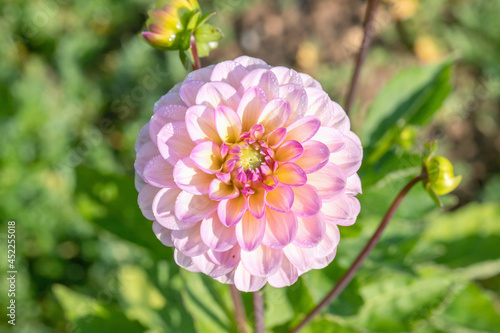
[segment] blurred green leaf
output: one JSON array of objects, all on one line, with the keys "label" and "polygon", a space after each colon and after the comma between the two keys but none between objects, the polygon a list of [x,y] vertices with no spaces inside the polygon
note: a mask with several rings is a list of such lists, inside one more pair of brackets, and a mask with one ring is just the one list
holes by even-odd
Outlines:
[{"label": "blurred green leaf", "polygon": [[217,281],[201,273],[191,273],[183,270],[184,282],[184,287],[182,291],[183,301],[187,309],[193,317],[194,324],[198,332],[236,332],[236,324],[230,296],[228,286]]},{"label": "blurred green leaf", "polygon": [[[155,258],[159,258],[172,255],[171,249],[162,245],[156,238],[151,229],[151,221],[146,220],[143,216],[137,204],[137,192],[134,186],[132,176],[128,177],[117,174],[108,175],[81,165],[76,170],[77,181],[76,192],[77,200],[85,202],[85,206],[79,205],[82,215],[98,226],[106,230],[123,239],[143,247],[149,250]],[[94,208],[83,208],[94,205]],[[96,215],[91,212],[98,212]]]},{"label": "blurred green leaf", "polygon": [[368,114],[363,124],[362,141],[364,145],[375,147],[382,138],[388,133],[390,129],[401,121],[405,124],[410,124],[421,125],[425,124],[440,107],[446,97],[451,90],[450,79],[452,62],[450,60],[439,64],[422,67],[416,67],[403,70],[390,80],[376,98],[368,111]]},{"label": "blurred green leaf", "polygon": [[429,227],[423,234],[414,255],[419,257],[423,260],[431,259],[440,264],[453,268],[461,268],[484,261],[498,259],[498,244],[500,244],[500,209],[496,203],[479,204],[472,203],[455,212],[431,219]]},{"label": "blurred green leaf", "polygon": [[500,327],[500,312],[493,303],[493,297],[488,293],[482,290],[473,284],[468,284],[467,287],[460,291],[455,297],[454,301],[446,309],[440,317],[440,318],[451,325],[460,325],[465,328],[484,331],[487,332],[496,332]]},{"label": "blurred green leaf", "polygon": [[420,277],[412,277],[405,274],[397,274],[392,271],[380,276],[372,283],[364,283],[361,290],[365,302],[358,315],[349,320],[353,324],[360,325],[374,331],[397,332],[404,332],[411,331],[413,327],[421,321],[426,319],[433,315],[433,311],[438,308],[453,291],[456,286],[456,282],[449,278],[440,275]]},{"label": "blurred green leaf", "polygon": [[67,318],[71,321],[74,326],[71,331],[87,332],[92,333],[106,333],[114,331],[119,332],[144,332],[145,328],[135,320],[131,320],[125,316],[123,312],[114,305],[108,304],[104,304],[88,296],[81,294],[61,285],[53,285],[54,294],[61,305]]}]

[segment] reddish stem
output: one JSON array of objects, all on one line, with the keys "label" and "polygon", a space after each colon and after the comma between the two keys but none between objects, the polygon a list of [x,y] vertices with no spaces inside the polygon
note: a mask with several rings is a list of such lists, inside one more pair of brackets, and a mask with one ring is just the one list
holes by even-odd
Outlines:
[{"label": "reddish stem", "polygon": [[373,35],[373,23],[377,6],[380,0],[369,0],[368,6],[366,12],[364,20],[364,34],[360,50],[357,56],[354,70],[345,104],[345,109],[346,113],[348,113],[352,105],[357,89],[358,81],[363,64],[368,50],[370,46]]},{"label": "reddish stem", "polygon": [[255,324],[255,333],[265,333],[264,310],[265,312],[264,308],[263,297],[262,292],[254,292],[253,295],[254,318]]},{"label": "reddish stem", "polygon": [[196,70],[201,68],[201,63],[200,58],[199,58],[197,49],[195,36],[192,33],[191,35],[190,42],[190,46],[194,62],[193,66],[193,70]]},{"label": "reddish stem", "polygon": [[398,208],[404,198],[411,188],[418,182],[427,178],[427,174],[424,173],[413,179],[400,191],[383,218],[379,226],[369,241],[360,253],[346,273],[338,281],[333,288],[315,308],[293,329],[288,333],[297,333],[317,315],[342,292],[353,278],[357,271],[373,249],[379,240],[383,232]]},{"label": "reddish stem", "polygon": [[246,326],[247,319],[246,316],[241,296],[239,292],[235,287],[234,285],[230,285],[230,289],[231,295],[234,305],[236,322],[237,324],[237,328],[239,333],[247,333]]}]

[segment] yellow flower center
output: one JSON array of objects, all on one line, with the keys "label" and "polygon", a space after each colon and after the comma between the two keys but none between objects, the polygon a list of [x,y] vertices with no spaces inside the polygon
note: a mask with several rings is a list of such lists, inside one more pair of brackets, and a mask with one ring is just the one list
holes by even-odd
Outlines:
[{"label": "yellow flower center", "polygon": [[249,148],[244,149],[243,148],[239,154],[241,166],[246,170],[249,169],[254,170],[259,167],[262,164],[263,160],[263,155],[259,152],[261,151],[257,150],[251,146],[247,147]]}]

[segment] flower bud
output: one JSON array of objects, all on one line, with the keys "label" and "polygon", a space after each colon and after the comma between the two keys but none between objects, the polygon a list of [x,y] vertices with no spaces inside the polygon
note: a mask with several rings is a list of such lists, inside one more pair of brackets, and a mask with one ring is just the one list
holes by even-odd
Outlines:
[{"label": "flower bud", "polygon": [[462,176],[455,176],[453,172],[453,166],[449,160],[441,156],[432,157],[427,165],[428,179],[426,184],[426,188],[432,189],[437,195],[443,195],[447,194],[456,189],[460,182],[461,182]]},{"label": "flower bud", "polygon": [[195,0],[171,0],[166,2],[167,4],[158,9],[150,10],[148,13],[149,18],[146,24],[149,31],[143,32],[142,35],[149,44],[158,49],[163,50],[177,50],[181,47],[182,39],[186,38],[185,31],[192,17],[199,14],[200,10],[199,3]]}]

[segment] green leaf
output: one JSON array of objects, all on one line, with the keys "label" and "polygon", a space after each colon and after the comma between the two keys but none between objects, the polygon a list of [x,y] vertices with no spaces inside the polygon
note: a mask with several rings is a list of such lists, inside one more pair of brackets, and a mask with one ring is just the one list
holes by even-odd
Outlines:
[{"label": "green leaf", "polygon": [[184,289],[182,292],[183,301],[187,309],[193,317],[195,326],[198,332],[236,332],[236,326],[235,317],[229,291],[228,286],[212,279],[204,274],[194,273],[183,271],[184,281]]},{"label": "green leaf", "polygon": [[390,80],[377,97],[368,111],[368,115],[365,120],[363,127],[362,140],[365,146],[376,145],[379,140],[394,126],[400,122],[421,125],[425,124],[439,108],[450,91],[452,86],[449,84],[452,63],[450,60],[439,64],[422,67],[416,67],[403,70]]},{"label": "green leaf", "polygon": [[469,284],[455,296],[454,300],[451,304],[440,317],[442,319],[454,325],[460,325],[467,328],[489,332],[497,331],[500,326],[500,312],[495,307],[493,303],[493,297],[473,284]]},{"label": "green leaf", "polygon": [[365,303],[358,315],[347,321],[353,324],[360,325],[374,331],[393,332],[407,332],[412,330],[420,321],[425,320],[433,315],[433,311],[440,307],[450,294],[452,294],[457,286],[457,282],[450,278],[437,274],[430,276],[414,277],[404,274],[399,274],[389,271],[384,274],[380,274],[372,283],[364,283],[361,290]]},{"label": "green leaf", "polygon": [[330,315],[327,315],[316,318],[300,332],[304,333],[358,333],[361,332],[357,329],[355,329],[345,326],[339,322],[337,318]]},{"label": "green leaf", "polygon": [[67,318],[74,324],[73,330],[81,332],[97,333],[116,332],[143,332],[147,329],[134,320],[128,318],[114,305],[104,304],[90,297],[74,291],[62,285],[57,284],[52,287],[54,294],[61,305]]},{"label": "green leaf", "polygon": [[437,263],[445,265],[450,268],[462,268],[488,260],[493,260],[498,258],[498,244],[500,244],[500,209],[497,203],[488,203],[482,204],[472,203],[452,213],[442,215],[429,221],[430,225],[422,236],[418,246],[418,252],[414,256],[421,257],[423,253],[430,257]]},{"label": "green leaf", "polygon": [[155,258],[160,258],[166,256],[172,256],[172,250],[164,246],[157,240],[151,228],[151,222],[144,218],[137,204],[137,194],[132,176],[128,177],[117,174],[110,175],[101,173],[99,171],[82,166],[76,168],[76,191],[77,205],[82,215],[89,221],[123,239],[148,249]]}]

